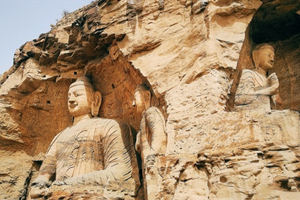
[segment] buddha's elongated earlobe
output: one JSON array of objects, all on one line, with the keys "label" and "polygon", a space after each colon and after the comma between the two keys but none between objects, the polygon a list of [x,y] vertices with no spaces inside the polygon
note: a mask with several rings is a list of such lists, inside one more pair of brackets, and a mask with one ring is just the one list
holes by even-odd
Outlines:
[{"label": "buddha's elongated earlobe", "polygon": [[91,108],[91,113],[93,117],[94,117],[98,116],[100,107],[102,102],[102,97],[100,92],[96,91],[97,92],[94,92],[92,105]]},{"label": "buddha's elongated earlobe", "polygon": [[252,55],[253,63],[255,68],[258,68],[259,67],[258,58],[259,57],[258,50],[253,50]]}]

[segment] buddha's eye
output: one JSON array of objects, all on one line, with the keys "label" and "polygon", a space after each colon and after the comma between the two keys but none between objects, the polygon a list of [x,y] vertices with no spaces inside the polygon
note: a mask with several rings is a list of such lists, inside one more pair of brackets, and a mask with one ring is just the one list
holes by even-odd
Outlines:
[{"label": "buddha's eye", "polygon": [[75,97],[82,96],[82,93],[79,93],[75,92],[74,95]]}]

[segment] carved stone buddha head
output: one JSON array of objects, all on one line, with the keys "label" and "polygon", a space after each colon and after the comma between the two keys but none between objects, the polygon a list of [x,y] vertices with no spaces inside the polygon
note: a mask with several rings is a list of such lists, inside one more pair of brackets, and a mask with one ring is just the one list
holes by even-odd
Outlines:
[{"label": "carved stone buddha head", "polygon": [[252,52],[252,57],[256,68],[260,68],[264,70],[265,71],[272,69],[274,62],[274,47],[268,44],[264,43],[264,44],[257,45],[253,51]]},{"label": "carved stone buddha head", "polygon": [[147,89],[145,85],[139,85],[136,89],[134,94],[134,98],[133,105],[136,106],[137,112],[137,113],[141,113],[145,110],[149,108],[151,103],[151,94],[149,90],[150,89]]},{"label": "carved stone buddha head", "polygon": [[101,103],[101,96],[100,92],[94,90],[94,89],[88,78],[84,77],[79,77],[75,82],[70,85],[68,93],[68,107],[70,114],[74,117],[78,117],[83,115],[90,114],[93,116],[97,116],[99,112],[99,110]]}]

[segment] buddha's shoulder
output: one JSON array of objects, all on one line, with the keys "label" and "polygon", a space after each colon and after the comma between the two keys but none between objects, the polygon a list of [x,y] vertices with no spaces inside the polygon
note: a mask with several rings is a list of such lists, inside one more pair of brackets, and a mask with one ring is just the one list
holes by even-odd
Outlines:
[{"label": "buddha's shoulder", "polygon": [[244,79],[250,79],[248,78],[254,79],[258,76],[258,72],[257,72],[253,70],[248,69],[244,69],[243,68],[241,77],[242,81]]},{"label": "buddha's shoulder", "polygon": [[158,110],[160,109],[154,106],[151,107],[146,110],[147,113],[154,113],[152,112],[156,113],[160,113],[162,111]]},{"label": "buddha's shoulder", "polygon": [[256,71],[248,69],[243,69],[242,71],[242,75],[253,75],[257,73]]},{"label": "buddha's shoulder", "polygon": [[104,118],[100,118],[96,117],[98,118],[92,118],[89,122],[89,124],[93,127],[102,128],[114,126],[119,126],[119,122],[117,120]]}]

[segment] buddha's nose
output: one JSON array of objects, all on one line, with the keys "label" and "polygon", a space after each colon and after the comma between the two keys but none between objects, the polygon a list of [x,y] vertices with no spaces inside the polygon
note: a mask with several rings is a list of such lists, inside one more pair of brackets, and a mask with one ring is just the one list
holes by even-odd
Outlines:
[{"label": "buddha's nose", "polygon": [[75,102],[76,101],[72,98],[71,98],[68,100],[69,104],[74,104]]}]

